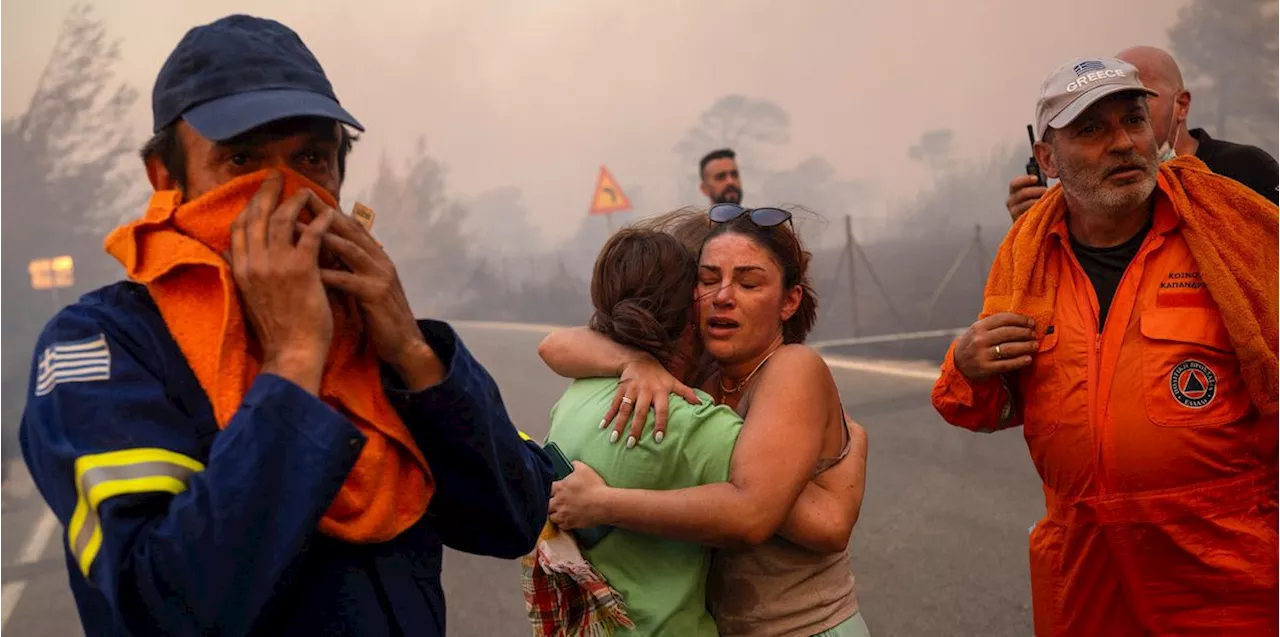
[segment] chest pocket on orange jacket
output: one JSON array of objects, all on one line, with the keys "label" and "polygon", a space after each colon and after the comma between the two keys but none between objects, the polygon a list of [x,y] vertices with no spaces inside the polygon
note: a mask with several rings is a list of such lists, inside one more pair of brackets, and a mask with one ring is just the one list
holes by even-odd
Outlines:
[{"label": "chest pocket on orange jacket", "polygon": [[1057,363],[1059,334],[1055,331],[1041,338],[1038,349],[1034,355],[1032,364],[1019,373],[1021,383],[1020,387],[1023,404],[1024,436],[1036,436],[1052,434],[1060,425],[1062,418],[1061,398],[1064,391],[1064,383],[1063,372]]},{"label": "chest pocket on orange jacket", "polygon": [[1219,425],[1233,422],[1248,413],[1250,402],[1239,369],[1239,365],[1218,311],[1196,308],[1148,309],[1139,317],[1142,337],[1142,374],[1147,415],[1157,425],[1174,427]]}]

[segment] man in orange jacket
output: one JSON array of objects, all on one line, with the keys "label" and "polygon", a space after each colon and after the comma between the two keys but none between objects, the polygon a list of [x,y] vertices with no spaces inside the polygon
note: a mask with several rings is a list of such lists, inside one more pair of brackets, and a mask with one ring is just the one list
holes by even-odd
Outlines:
[{"label": "man in orange jacket", "polygon": [[1277,630],[1277,249],[1277,207],[1244,186],[1212,173],[1193,156],[1160,164],[1145,99],[1155,92],[1141,85],[1134,67],[1117,59],[1077,59],[1048,76],[1038,103],[1036,158],[1049,176],[1060,180],[1011,230],[994,262],[981,318],[952,345],[933,393],[933,404],[949,423],[979,432],[1021,425],[1044,488],[1047,514],[1031,532],[1031,573],[1036,635],[1275,635]]}]

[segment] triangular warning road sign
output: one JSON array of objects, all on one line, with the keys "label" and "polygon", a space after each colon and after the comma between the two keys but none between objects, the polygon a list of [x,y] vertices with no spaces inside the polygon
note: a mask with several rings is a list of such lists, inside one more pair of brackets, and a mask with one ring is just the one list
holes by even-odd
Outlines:
[{"label": "triangular warning road sign", "polygon": [[606,167],[602,165],[589,211],[590,215],[611,213],[630,210],[631,206],[630,202]]}]

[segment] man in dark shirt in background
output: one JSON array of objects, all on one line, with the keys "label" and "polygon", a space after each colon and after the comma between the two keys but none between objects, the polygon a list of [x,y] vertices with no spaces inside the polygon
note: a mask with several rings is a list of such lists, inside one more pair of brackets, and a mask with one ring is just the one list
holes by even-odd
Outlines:
[{"label": "man in dark shirt in background", "polygon": [[[1148,102],[1154,133],[1160,144],[1160,160],[1165,161],[1179,155],[1194,155],[1201,160],[1214,172],[1240,182],[1273,202],[1277,202],[1280,173],[1276,160],[1261,148],[1211,138],[1203,128],[1187,129],[1187,121],[1191,103],[1191,95],[1184,85],[1181,72],[1175,60],[1165,51],[1151,46],[1138,46],[1121,51],[1116,57],[1137,67],[1142,84],[1160,93],[1149,97]],[[1047,189],[1037,185],[1035,176],[1024,175],[1014,178],[1009,185],[1010,196],[1005,204],[1014,222],[1041,197]]]},{"label": "man in dark shirt in background", "polygon": [[728,148],[711,151],[699,161],[700,189],[709,199],[712,205],[722,203],[741,204],[743,194],[741,181],[735,152]]},{"label": "man in dark shirt in background", "polygon": [[1259,147],[1213,139],[1202,127],[1189,130],[1189,134],[1196,142],[1196,148],[1193,154],[1204,162],[1215,172],[1236,180],[1275,203],[1280,193],[1277,189],[1279,185],[1277,161]]}]

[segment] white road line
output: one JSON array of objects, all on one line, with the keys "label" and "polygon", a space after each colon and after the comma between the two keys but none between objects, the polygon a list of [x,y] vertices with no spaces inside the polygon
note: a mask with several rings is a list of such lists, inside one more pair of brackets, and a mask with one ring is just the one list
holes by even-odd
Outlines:
[{"label": "white road line", "polygon": [[481,321],[459,320],[461,321],[449,321],[456,327],[479,329],[494,329],[499,330],[541,333],[545,334],[568,326],[545,324],[519,323],[509,322]]},{"label": "white road line", "polygon": [[[903,366],[880,362],[863,361],[841,357],[823,357],[831,368],[880,374],[933,382],[939,377],[941,371],[928,371],[915,366]],[[538,324],[485,321],[452,321],[454,325],[461,328],[482,329],[539,333],[549,333],[566,326]]]},{"label": "white road line", "polygon": [[47,508],[23,547],[19,557],[19,564],[33,563],[43,555],[52,536],[59,526],[58,520]]},{"label": "white road line", "polygon": [[885,375],[896,376],[932,382],[936,381],[940,375],[940,371],[929,371],[913,367],[900,366],[876,362],[852,360],[845,358],[839,358],[823,357],[829,367],[833,368],[874,373]]},{"label": "white road line", "polygon": [[26,585],[25,581],[18,581],[4,584],[2,589],[0,589],[0,628],[6,625],[21,596]]},{"label": "white road line", "polygon": [[[36,562],[43,554],[60,526],[57,519],[52,512],[46,509],[21,550],[17,564],[26,564]],[[6,625],[12,613],[15,609],[24,591],[26,585],[25,581],[5,583],[0,590],[0,630]]]}]

